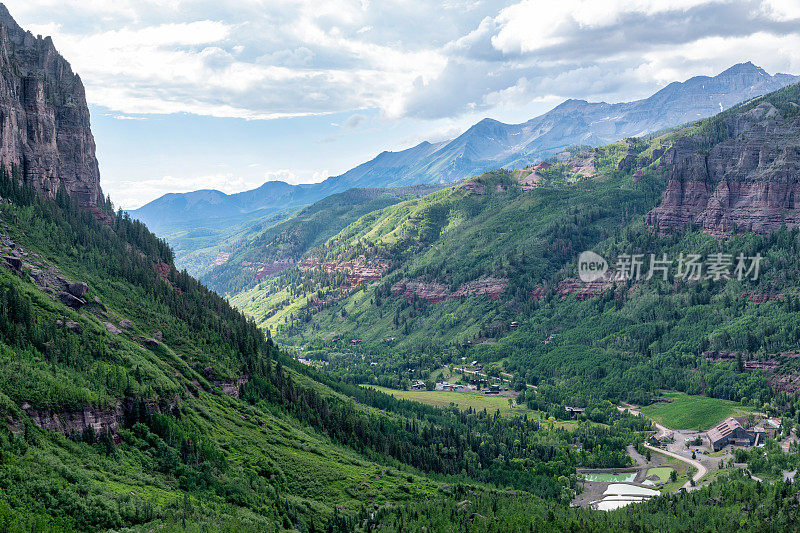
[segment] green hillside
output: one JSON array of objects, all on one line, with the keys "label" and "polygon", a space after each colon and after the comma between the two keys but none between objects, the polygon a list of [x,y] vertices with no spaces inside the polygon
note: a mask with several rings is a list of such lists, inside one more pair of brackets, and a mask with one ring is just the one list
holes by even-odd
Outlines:
[{"label": "green hillside", "polygon": [[[416,505],[435,500],[443,513],[429,522],[446,531],[452,498],[469,494],[488,516],[504,517],[504,524],[529,524],[556,502],[576,521],[608,521],[584,511],[567,511],[566,505],[577,489],[576,467],[622,467],[631,464],[624,447],[640,442],[650,422],[620,412],[608,402],[596,401],[590,417],[567,430],[540,422],[542,416],[504,416],[484,410],[433,407],[402,400],[324,375],[287,357],[224,300],[172,266],[171,251],[140,224],[112,211],[108,202],[92,212],[78,206],[64,194],[48,202],[6,176],[0,179],[3,265],[0,272],[0,407],[7,423],[0,431],[0,528],[10,531],[112,530],[351,531],[385,515],[391,530],[416,521]],[[515,517],[519,496],[531,505],[531,514]],[[558,405],[542,403],[542,411],[557,410]],[[486,529],[480,520],[467,530]],[[583,442],[583,450],[576,453],[573,443]]]},{"label": "green hillside", "polygon": [[[276,223],[275,216],[238,231],[223,239],[215,238],[211,247],[203,248],[185,257],[181,262],[187,265],[187,269],[199,277],[211,288],[222,294],[234,294],[252,286],[259,279],[258,270],[263,266],[269,266],[275,263],[290,263],[299,261],[308,250],[325,242],[345,227],[365,214],[396,204],[406,199],[422,196],[442,188],[436,185],[422,185],[410,187],[391,189],[353,189],[327,197]],[[217,266],[213,263],[219,253],[227,254],[226,262]],[[242,263],[250,263],[252,267],[244,268]]]},{"label": "green hillside", "polygon": [[[365,494],[362,486],[387,468],[318,432],[279,406],[240,400],[223,393],[222,386],[244,375],[252,380],[240,387],[242,395],[253,395],[250,385],[279,354],[276,348],[220,298],[184,274],[158,266],[171,264],[171,251],[141,226],[120,215],[105,214],[105,225],[62,195],[56,204],[39,200],[30,190],[14,188],[7,177],[0,187],[2,196],[16,201],[2,206],[2,240],[8,257],[22,257],[22,268],[0,268],[2,311],[0,318],[0,385],[3,415],[11,421],[0,437],[2,464],[0,476],[0,516],[5,529],[101,529],[144,524],[206,524],[214,529],[237,528],[260,531],[271,525],[324,523],[335,504],[352,513],[367,499],[397,501],[436,492],[436,485],[411,473],[389,477]],[[88,284],[87,303],[76,309],[65,306],[46,285],[60,278]],[[57,432],[40,429],[36,421],[58,418],[76,423]],[[114,423],[97,432],[83,424],[85,412]],[[325,387],[298,376],[296,393],[309,387],[335,398],[339,396]],[[271,372],[275,379],[292,380],[279,366]]]},{"label": "green hillside", "polygon": [[[758,409],[784,395],[768,382],[797,369],[796,359],[780,355],[794,351],[800,326],[795,288],[799,275],[797,230],[784,229],[765,235],[736,231],[723,240],[690,226],[663,235],[643,223],[644,215],[660,203],[668,171],[660,156],[679,139],[697,135],[711,146],[727,138],[726,119],[747,116],[761,102],[773,104],[785,121],[794,120],[799,99],[796,85],[705,121],[643,139],[631,139],[587,152],[578,150],[537,171],[535,186],[531,186],[530,171],[490,171],[462,185],[367,214],[311,253],[304,267],[291,269],[231,299],[279,341],[297,348],[305,359],[322,361],[328,371],[347,379],[395,388],[407,387],[411,379],[426,379],[444,366],[476,360],[515,376],[516,386],[543,384],[565,401],[595,396],[647,404],[662,388],[747,402]],[[575,263],[580,251],[594,249],[614,264],[624,252],[677,258],[682,253],[763,255],[759,280],[680,280],[672,273],[667,280],[608,282],[588,298],[578,297]],[[739,352],[743,359],[776,361],[780,372],[745,371],[730,363],[712,361],[701,354],[707,351]],[[371,269],[373,275],[365,280],[356,274]]]}]

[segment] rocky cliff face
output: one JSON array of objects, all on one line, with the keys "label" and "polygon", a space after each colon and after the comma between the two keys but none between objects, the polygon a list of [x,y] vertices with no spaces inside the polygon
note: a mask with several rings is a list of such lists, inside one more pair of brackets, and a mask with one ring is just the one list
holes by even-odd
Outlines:
[{"label": "rocky cliff face", "polygon": [[763,232],[775,230],[785,223],[790,227],[800,226],[800,113],[800,101],[781,102],[782,110],[767,99],[739,113],[729,114],[720,118],[708,132],[680,139],[662,156],[661,163],[668,173],[668,184],[662,204],[647,215],[647,223],[662,229],[693,223],[712,233],[725,234],[736,229]]},{"label": "rocky cliff face", "polygon": [[70,195],[85,205],[94,205],[100,192],[98,163],[95,154],[95,144],[90,128],[90,119],[83,86],[79,76],[73,73],[69,64],[56,50],[50,38],[35,37],[18,26],[4,6],[0,3],[0,160],[7,168],[16,167],[21,178],[35,187],[40,193],[53,197],[62,184]]}]

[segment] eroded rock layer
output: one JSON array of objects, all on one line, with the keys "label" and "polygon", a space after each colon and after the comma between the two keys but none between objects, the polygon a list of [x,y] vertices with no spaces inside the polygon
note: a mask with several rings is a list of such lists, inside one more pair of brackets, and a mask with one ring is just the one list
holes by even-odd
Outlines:
[{"label": "eroded rock layer", "polygon": [[773,104],[765,101],[744,113],[721,117],[716,124],[717,129],[689,137],[679,139],[662,157],[661,164],[668,172],[668,183],[662,204],[647,215],[647,223],[662,229],[681,226],[693,223],[712,233],[727,234],[737,229],[761,232],[767,232],[780,228],[783,223],[792,228],[800,224],[800,117],[796,113],[779,111]]}]

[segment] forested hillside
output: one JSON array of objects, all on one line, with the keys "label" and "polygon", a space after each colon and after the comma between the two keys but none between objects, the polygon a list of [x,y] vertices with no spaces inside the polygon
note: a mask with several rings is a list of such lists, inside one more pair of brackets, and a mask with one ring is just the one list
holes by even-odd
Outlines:
[{"label": "forested hillside", "polygon": [[620,411],[604,399],[588,399],[588,417],[562,424],[564,398],[554,389],[525,397],[533,408],[520,415],[431,407],[405,401],[322,374],[286,356],[225,301],[173,267],[170,249],[138,223],[112,210],[109,201],[99,198],[97,210],[85,210],[62,192],[49,202],[5,173],[0,182],[3,265],[0,269],[0,406],[7,423],[0,431],[0,525],[7,531],[107,530],[348,531],[381,529],[391,531],[422,527],[443,532],[461,526],[467,531],[522,531],[534,527],[561,531],[566,524],[597,530],[647,528],[682,530],[690,519],[718,530],[769,495],[769,506],[750,520],[759,527],[793,527],[797,522],[797,499],[792,485],[763,487],[740,475],[697,493],[652,502],[634,514],[623,511],[606,514],[567,507],[578,487],[576,467],[622,467],[632,464],[625,446],[641,443],[651,422]]},{"label": "forested hillside", "polygon": [[[495,511],[518,503],[494,488],[512,487],[531,497],[534,506],[567,503],[576,489],[575,468],[623,466],[631,463],[624,446],[640,441],[650,422],[618,412],[609,402],[594,403],[593,418],[565,430],[546,419],[547,403],[529,416],[500,417],[498,413],[438,409],[402,401],[325,376],[289,358],[221,298],[173,267],[170,249],[138,223],[112,210],[109,201],[99,198],[97,210],[85,210],[62,191],[54,201],[47,201],[3,171],[0,181],[3,266],[0,270],[0,399],[6,423],[0,431],[0,523],[6,531],[121,529],[211,530],[348,530],[375,519],[366,506],[394,513],[408,503],[434,499],[446,507],[455,493],[498,500]],[[583,442],[583,451],[575,452],[573,442]]]},{"label": "forested hillside", "polygon": [[434,184],[391,189],[351,189],[345,192],[332,195],[300,210],[286,219],[276,223],[270,220],[252,226],[232,236],[225,242],[217,242],[208,249],[216,254],[216,264],[210,263],[207,249],[203,249],[188,255],[183,263],[189,263],[208,286],[221,294],[235,294],[251,286],[263,277],[273,275],[298,263],[311,248],[321,245],[351,223],[365,214],[387,207],[408,199],[424,196],[442,188]]},{"label": "forested hillside", "polygon": [[[445,190],[438,186],[347,190],[281,219],[253,219],[303,206],[330,184],[319,187],[266,183],[261,189],[228,197],[217,190],[170,196],[155,211],[164,227],[178,228],[217,293],[175,265],[175,250],[103,196],[83,84],[49,39],[23,31],[0,3],[0,531],[325,532],[742,531],[800,530],[800,90],[796,85],[708,120],[598,148],[547,145],[557,157],[522,170],[492,170]],[[753,94],[790,78],[772,77],[751,64],[726,72],[728,81],[696,78],[633,106],[629,128],[662,119],[641,112],[641,105],[681,102],[682,113],[728,106],[694,97],[706,82],[712,95]],[[484,121],[425,170],[398,183],[454,179],[506,129]],[[744,417],[754,445],[717,454],[699,446],[700,432],[673,433],[658,421],[679,420],[681,427],[717,423],[704,405]],[[714,264],[695,276],[666,270],[663,276],[633,275],[648,257],[702,257]],[[598,255],[576,267],[579,252],[601,253],[622,275],[595,275]],[[387,178],[410,154],[378,156]],[[248,289],[234,298],[235,307],[219,294]]]},{"label": "forested hillside", "polygon": [[[646,403],[664,388],[745,401],[759,407],[788,401],[786,393],[794,393],[795,357],[799,328],[796,284],[800,269],[794,204],[777,202],[761,206],[755,193],[732,197],[730,214],[769,213],[769,221],[782,216],[789,225],[765,226],[759,234],[732,223],[701,229],[691,224],[655,227],[644,222],[659,214],[707,209],[676,202],[669,190],[658,210],[665,190],[704,179],[697,169],[720,168],[711,185],[735,191],[744,181],[761,180],[762,187],[796,187],[798,86],[793,86],[710,119],[650,137],[632,139],[595,149],[575,149],[571,156],[522,171],[499,170],[483,174],[459,186],[366,215],[310,254],[300,266],[235,297],[232,301],[281,341],[304,349],[302,357],[323,361],[329,371],[357,381],[400,387],[462,360],[476,360],[512,374],[524,382],[560,388],[566,394]],[[684,279],[673,269],[668,279],[603,279],[586,285],[577,279],[576,260],[581,251],[594,249],[614,265],[627,254],[672,258],[674,268],[681,254],[762,256],[759,279],[708,278]],[[730,372],[732,361],[725,353],[754,363],[748,371]],[[774,150],[758,167],[749,165],[758,151]],[[767,131],[782,131],[779,144],[769,141]],[[727,168],[713,157],[723,149]],[[717,206],[714,217],[727,216]],[[711,191],[704,200],[713,205]]]}]

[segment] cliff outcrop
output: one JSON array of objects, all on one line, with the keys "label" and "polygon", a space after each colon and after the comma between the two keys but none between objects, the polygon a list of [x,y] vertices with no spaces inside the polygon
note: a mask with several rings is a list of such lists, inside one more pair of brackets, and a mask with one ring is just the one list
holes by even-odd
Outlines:
[{"label": "cliff outcrop", "polygon": [[20,179],[32,184],[37,191],[52,198],[62,185],[72,197],[87,205],[94,205],[100,193],[99,172],[94,140],[90,127],[90,118],[83,85],[79,76],[73,72],[68,62],[57,52],[51,38],[36,37],[22,29],[13,19],[6,8],[0,3],[0,160],[7,169],[15,168]]},{"label": "cliff outcrop", "polygon": [[739,113],[726,114],[696,135],[679,139],[661,158],[661,165],[667,173],[668,181],[662,204],[647,215],[646,222],[662,230],[692,223],[711,233],[728,234],[736,230],[767,232],[780,228],[783,223],[792,228],[800,225],[800,115],[794,108],[800,109],[799,102],[781,102],[781,110],[767,99]]}]

